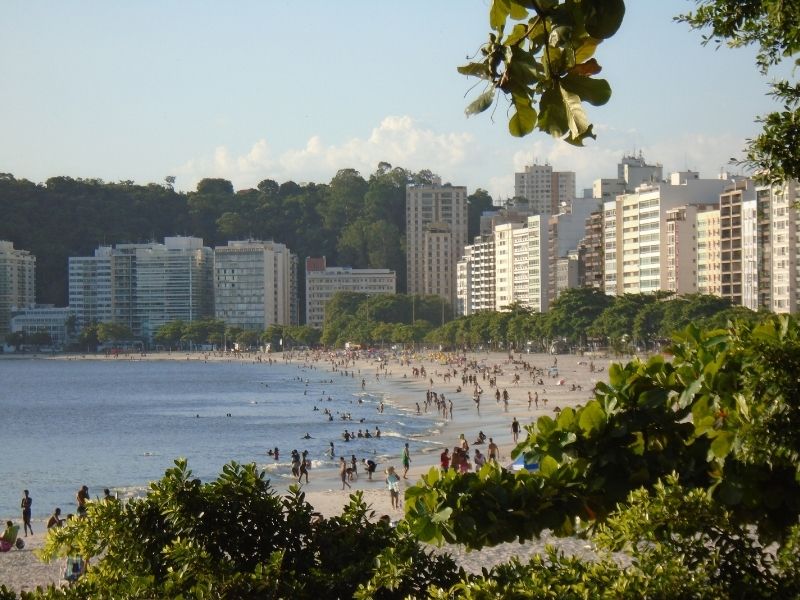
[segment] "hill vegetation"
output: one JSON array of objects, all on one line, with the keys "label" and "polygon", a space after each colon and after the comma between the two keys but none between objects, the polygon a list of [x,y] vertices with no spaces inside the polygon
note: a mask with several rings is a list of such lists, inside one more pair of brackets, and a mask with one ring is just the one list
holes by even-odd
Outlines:
[{"label": "hill vegetation", "polygon": [[[397,272],[399,290],[405,289],[405,188],[408,183],[430,183],[435,175],[429,171],[413,172],[381,162],[367,180],[353,169],[341,169],[327,184],[263,181],[255,188],[235,191],[230,181],[219,179],[202,179],[191,193],[176,192],[171,176],[165,184],[137,185],[130,181],[110,183],[97,179],[49,178],[43,185],[0,173],[0,239],[13,241],[16,248],[28,250],[37,257],[36,292],[37,302],[67,305],[68,265],[69,256],[90,256],[99,245],[161,241],[165,236],[182,235],[201,237],[211,247],[233,240],[251,238],[282,242],[303,261],[308,256],[326,256],[328,264],[358,268],[390,268]],[[480,213],[492,207],[491,197],[482,189],[469,196],[470,236],[478,233]],[[300,292],[304,293],[302,265]]]}]

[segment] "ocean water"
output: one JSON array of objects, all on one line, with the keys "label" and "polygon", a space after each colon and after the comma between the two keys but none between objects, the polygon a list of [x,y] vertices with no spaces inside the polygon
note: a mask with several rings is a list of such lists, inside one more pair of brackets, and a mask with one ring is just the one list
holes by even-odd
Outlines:
[{"label": "ocean water", "polygon": [[[93,499],[107,486],[122,497],[142,493],[150,481],[160,478],[176,457],[186,457],[194,474],[205,481],[215,477],[226,462],[255,463],[266,469],[278,488],[290,481],[290,450],[308,450],[314,468],[334,467],[339,455],[376,458],[379,463],[399,455],[406,440],[413,452],[431,449],[430,433],[440,426],[432,416],[419,416],[392,406],[391,397],[379,392],[366,373],[366,392],[361,392],[361,376],[345,377],[336,372],[295,364],[185,361],[69,360],[0,359],[0,430],[3,434],[0,461],[0,516],[17,518],[23,488],[31,491],[34,518],[46,517],[58,505],[64,514],[75,511],[75,495],[80,485],[88,485]],[[341,432],[369,428],[372,433],[377,425],[382,431],[381,439],[356,439],[345,444]],[[278,463],[266,452],[277,445],[281,453]],[[326,453],[332,440],[336,446],[335,462]],[[335,416],[332,422],[322,413],[327,407]],[[386,400],[383,414],[376,411],[381,399]],[[352,420],[341,420],[341,413],[350,413]],[[307,432],[313,439],[302,439]]]}]

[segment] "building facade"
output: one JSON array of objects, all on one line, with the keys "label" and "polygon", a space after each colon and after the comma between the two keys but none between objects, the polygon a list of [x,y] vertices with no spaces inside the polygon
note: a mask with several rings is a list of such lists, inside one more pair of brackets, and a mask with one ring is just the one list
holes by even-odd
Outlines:
[{"label": "building facade", "polygon": [[431,185],[409,185],[406,189],[407,291],[411,294],[438,294],[455,306],[456,266],[467,244],[467,221],[468,217],[466,188],[462,186],[442,185],[438,182]]},{"label": "building facade", "polygon": [[720,211],[718,207],[714,207],[697,213],[697,292],[701,294],[721,296],[720,229]]},{"label": "building facade", "polygon": [[50,339],[49,346],[55,349],[62,349],[68,346],[79,331],[75,326],[75,311],[69,307],[55,307],[51,305],[36,305],[32,307],[11,311],[11,332],[24,332],[27,338],[38,333],[46,333]]},{"label": "building facade", "polygon": [[[719,195],[729,182],[719,179],[700,179],[696,172],[687,172],[672,173],[669,182],[640,185],[634,193],[617,196],[614,200],[604,202],[604,243],[605,257],[604,290],[607,295],[618,295],[629,293],[650,293],[669,289],[669,255],[667,251],[668,233],[667,211],[683,206],[698,205],[718,205]],[[697,257],[692,251],[674,256],[672,272],[689,273],[694,270],[690,265]],[[681,265],[679,261],[689,261],[689,266]]]},{"label": "building facade", "polygon": [[575,173],[571,171],[562,172],[554,171],[550,165],[542,165],[535,164],[524,167],[524,171],[515,173],[515,197],[525,199],[531,213],[550,215],[559,213],[563,204],[572,202],[576,194],[576,180]]},{"label": "building facade", "polygon": [[71,257],[69,261],[69,289],[70,307],[74,310],[79,328],[94,322],[110,322],[130,328],[134,336],[149,340],[161,325],[176,320],[188,322],[214,316],[213,262],[213,250],[204,246],[201,238],[175,236],[165,238],[164,243],[126,244],[98,248],[93,257]]},{"label": "building facade", "polygon": [[36,257],[26,250],[16,249],[11,241],[0,241],[0,343],[11,330],[10,322],[12,309],[18,309],[32,306],[35,302],[35,273]]},{"label": "building facade", "polygon": [[306,324],[319,329],[323,327],[325,316],[325,305],[336,293],[341,291],[361,293],[371,295],[396,294],[396,273],[388,269],[355,269],[348,267],[327,267],[325,258],[306,258]]},{"label": "building facade", "polygon": [[271,325],[293,325],[298,323],[296,258],[285,245],[273,241],[243,240],[228,242],[226,246],[218,246],[214,251],[214,310],[216,317],[229,325],[251,331],[263,331]]}]

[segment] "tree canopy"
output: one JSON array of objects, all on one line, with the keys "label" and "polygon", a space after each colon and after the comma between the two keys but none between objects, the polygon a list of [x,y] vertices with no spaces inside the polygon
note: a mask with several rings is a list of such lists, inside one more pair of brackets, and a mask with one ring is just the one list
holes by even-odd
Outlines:
[{"label": "tree canopy", "polygon": [[[468,116],[490,108],[498,94],[505,95],[513,108],[508,124],[510,134],[523,137],[537,129],[575,145],[582,145],[585,138],[596,138],[583,103],[599,106],[610,100],[611,87],[608,81],[595,77],[602,69],[594,55],[602,41],[613,36],[623,24],[625,5],[623,0],[492,0],[489,12],[489,35],[476,60],[458,68],[459,73],[485,80],[486,84],[478,96],[465,108]],[[696,10],[676,16],[676,20],[703,32],[702,42],[733,47],[756,46],[756,65],[766,75],[774,67],[797,56],[800,51],[800,4],[781,0],[696,0]],[[753,169],[757,176],[774,184],[800,178],[800,85],[796,81],[779,80],[772,83],[772,95],[783,109],[756,118],[763,128],[759,135],[748,141],[743,164]]]}]

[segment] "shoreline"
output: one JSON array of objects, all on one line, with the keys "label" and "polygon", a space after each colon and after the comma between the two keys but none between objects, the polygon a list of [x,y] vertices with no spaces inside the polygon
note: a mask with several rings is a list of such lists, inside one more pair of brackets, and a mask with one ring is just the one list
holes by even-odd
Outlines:
[{"label": "shoreline", "polygon": [[[515,354],[512,362],[506,353],[468,353],[461,361],[487,367],[497,380],[497,391],[508,390],[508,406],[494,398],[495,388],[490,387],[488,378],[476,376],[483,391],[479,413],[472,398],[472,387],[461,383],[462,366],[445,362],[457,356],[434,352],[389,359],[386,365],[372,358],[360,357],[348,363],[347,370],[355,369],[365,381],[364,392],[383,395],[386,403],[416,419],[417,402],[423,408],[427,390],[443,394],[453,403],[453,419],[444,419],[435,412],[421,415],[432,420],[426,439],[431,440],[422,452],[412,453],[408,479],[401,480],[401,492],[414,483],[433,466],[438,466],[440,449],[457,445],[460,434],[464,434],[470,445],[470,458],[474,451],[473,442],[481,430],[499,446],[500,465],[511,463],[510,454],[515,445],[512,440],[511,423],[515,417],[522,426],[520,441],[525,435],[524,427],[543,414],[554,415],[555,409],[582,404],[591,398],[595,382],[606,379],[610,360],[569,355]],[[334,468],[316,468],[310,471],[310,483],[301,486],[308,502],[325,517],[337,516],[349,501],[351,493],[359,490],[377,518],[387,514],[392,520],[402,518],[405,509],[392,510],[384,482],[384,471],[391,464],[402,474],[400,455],[404,440],[398,437],[397,451],[379,465],[370,482],[359,463],[358,478],[350,483],[353,488],[342,491],[338,471]],[[43,564],[32,552],[43,545],[46,520],[33,519],[36,536],[25,538],[26,548],[0,554],[0,583],[19,592],[50,584],[61,585],[62,562]],[[83,355],[24,355],[28,358],[48,360],[201,360],[219,362],[256,361],[256,354],[228,355],[209,353],[164,353],[140,355],[101,356]],[[528,556],[544,549],[544,540],[523,545],[515,543],[468,553],[457,547],[447,547],[468,570],[480,571],[480,567],[507,561],[511,556]],[[335,372],[329,354],[296,353],[270,358],[274,361],[289,364],[312,364],[321,371]],[[579,540],[547,539],[572,554],[587,552]],[[281,494],[296,482],[280,477],[271,477],[271,484]],[[541,386],[523,367],[522,362],[544,370]],[[539,396],[539,407],[528,407],[528,391]],[[558,377],[549,377],[547,370],[557,360]],[[425,367],[425,376],[414,376],[414,368]],[[593,359],[598,371],[590,372],[589,365]],[[336,444],[337,450],[347,446],[341,439]],[[11,520],[20,523],[20,515],[12,515]],[[486,444],[480,450],[487,455]]]}]

